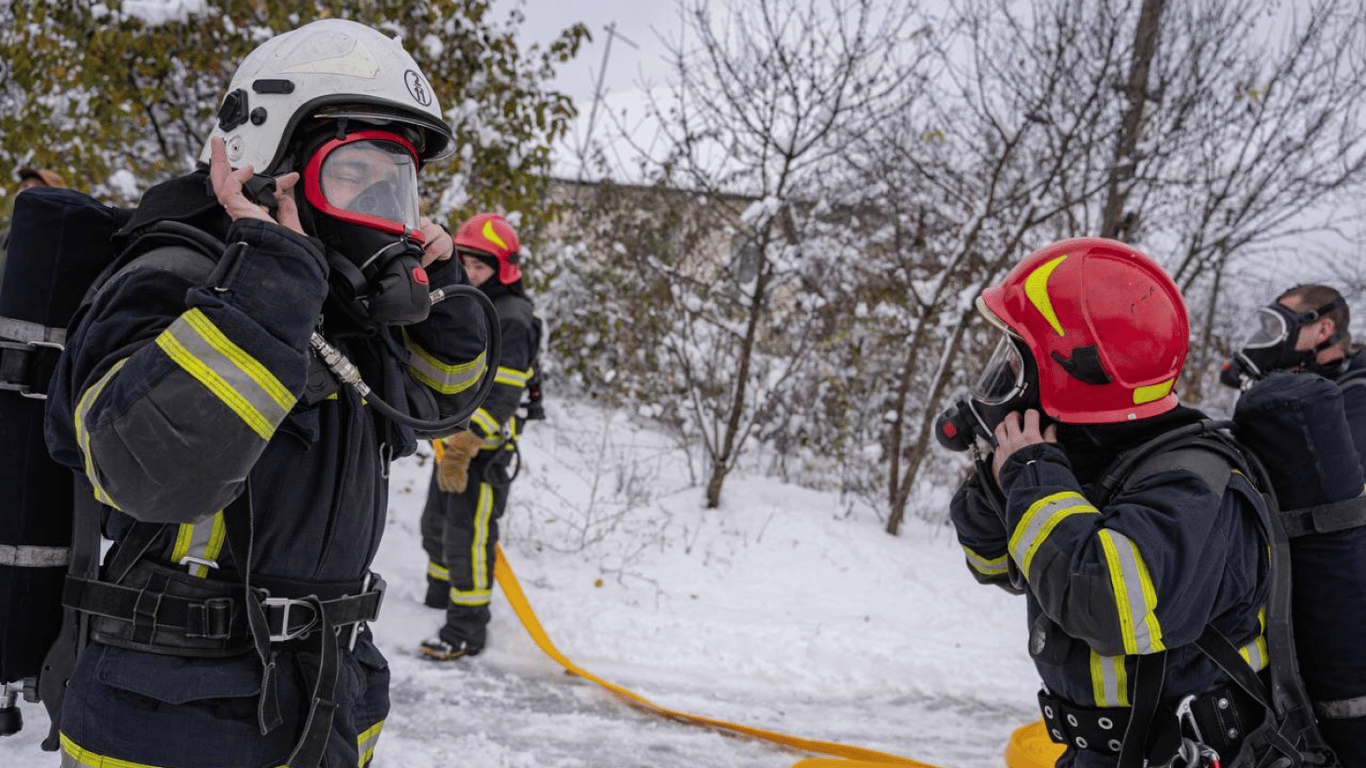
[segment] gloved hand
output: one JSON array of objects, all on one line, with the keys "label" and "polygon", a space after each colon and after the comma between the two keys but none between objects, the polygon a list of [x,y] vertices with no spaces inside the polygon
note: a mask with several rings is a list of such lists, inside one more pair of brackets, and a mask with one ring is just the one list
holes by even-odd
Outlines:
[{"label": "gloved hand", "polygon": [[463,493],[468,485],[468,471],[471,460],[479,451],[483,439],[471,431],[463,431],[444,439],[444,449],[437,467],[437,481],[440,491],[448,493]]}]

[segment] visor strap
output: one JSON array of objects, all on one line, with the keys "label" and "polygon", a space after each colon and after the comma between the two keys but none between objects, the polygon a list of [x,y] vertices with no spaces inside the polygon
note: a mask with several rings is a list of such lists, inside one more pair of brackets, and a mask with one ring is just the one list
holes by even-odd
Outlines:
[{"label": "visor strap", "polygon": [[1340,296],[1339,297],[1316,309],[1304,313],[1299,316],[1301,324],[1314,321],[1335,310],[1346,306],[1345,300]]},{"label": "visor strap", "polygon": [[1335,332],[1329,337],[1318,345],[1313,348],[1313,352],[1317,352],[1326,349],[1337,344],[1343,339],[1345,334],[1339,330],[1335,330]]}]

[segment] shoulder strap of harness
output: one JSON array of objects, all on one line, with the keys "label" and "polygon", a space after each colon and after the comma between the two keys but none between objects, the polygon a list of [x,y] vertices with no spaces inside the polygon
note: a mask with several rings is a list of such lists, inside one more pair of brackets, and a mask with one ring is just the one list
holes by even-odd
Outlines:
[{"label": "shoulder strap of harness", "polygon": [[1252,471],[1244,452],[1239,449],[1227,431],[1233,422],[1207,419],[1164,433],[1129,451],[1109,468],[1098,484],[1097,498],[1091,500],[1098,507],[1103,507],[1122,488],[1138,480],[1167,470],[1180,468],[1196,473],[1217,493],[1222,493],[1235,469],[1250,475]]},{"label": "shoulder strap of harness", "polygon": [[1350,387],[1361,386],[1366,386],[1366,367],[1351,369],[1346,373],[1335,380],[1339,387],[1344,390]]}]

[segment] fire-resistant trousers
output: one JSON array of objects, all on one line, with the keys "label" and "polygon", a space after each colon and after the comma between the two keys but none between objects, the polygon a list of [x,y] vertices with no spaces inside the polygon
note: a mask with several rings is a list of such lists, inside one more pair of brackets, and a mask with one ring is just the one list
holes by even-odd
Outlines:
[{"label": "fire-resistant trousers", "polygon": [[427,575],[430,587],[447,587],[446,623],[440,633],[441,639],[454,645],[463,642],[472,649],[481,649],[485,644],[500,519],[504,511],[510,485],[507,469],[513,451],[501,449],[481,451],[470,463],[468,484],[464,493],[445,493],[440,490],[433,472],[421,522],[423,546],[429,559]]}]

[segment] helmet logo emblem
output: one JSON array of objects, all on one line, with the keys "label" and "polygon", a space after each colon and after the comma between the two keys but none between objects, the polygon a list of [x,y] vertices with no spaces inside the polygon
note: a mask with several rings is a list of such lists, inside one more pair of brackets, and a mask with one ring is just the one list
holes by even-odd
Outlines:
[{"label": "helmet logo emblem", "polygon": [[405,84],[414,100],[420,105],[425,106],[431,106],[433,99],[433,94],[421,74],[413,70],[407,70],[404,75]]},{"label": "helmet logo emblem", "polygon": [[1030,301],[1049,323],[1059,336],[1065,336],[1064,331],[1057,317],[1048,294],[1047,283],[1051,273],[1069,256],[1063,255],[1042,265],[1027,277],[1025,281],[1025,293]]},{"label": "helmet logo emblem", "polygon": [[485,239],[497,245],[505,251],[509,248],[506,243],[495,231],[492,225],[492,220],[488,220],[483,225],[481,233]]}]

